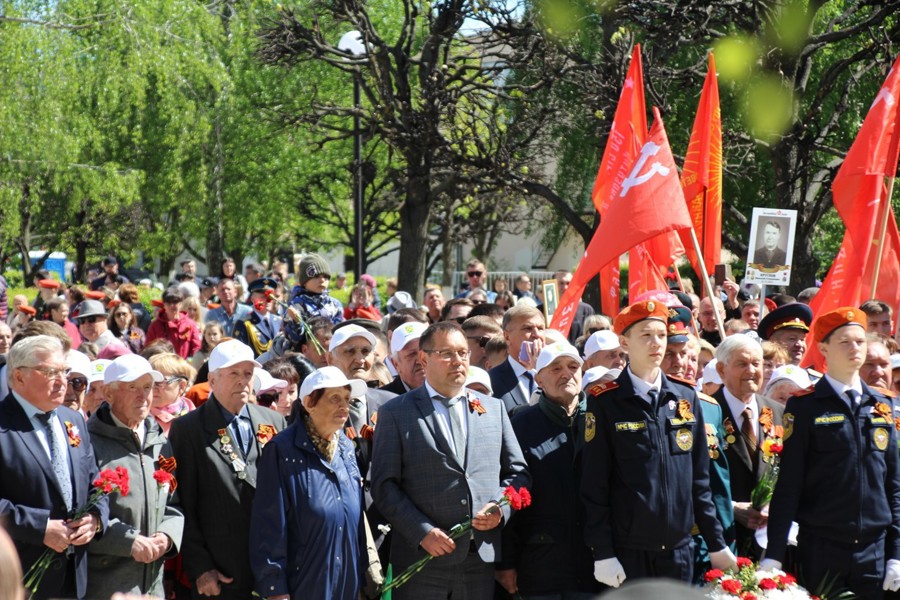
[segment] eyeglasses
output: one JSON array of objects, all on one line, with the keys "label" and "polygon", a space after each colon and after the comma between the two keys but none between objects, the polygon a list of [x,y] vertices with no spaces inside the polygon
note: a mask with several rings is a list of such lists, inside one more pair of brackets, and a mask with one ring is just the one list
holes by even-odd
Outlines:
[{"label": "eyeglasses", "polygon": [[486,335],[482,336],[466,336],[468,340],[477,341],[479,347],[484,348],[491,338],[491,336]]},{"label": "eyeglasses", "polygon": [[467,273],[468,277],[479,277],[483,275],[483,271],[468,271]]},{"label": "eyeglasses", "polygon": [[130,313],[126,312],[119,312],[114,314],[115,317],[126,317],[130,316]]},{"label": "eyeglasses", "polygon": [[475,305],[486,304],[487,302],[486,300],[482,300],[470,299]]},{"label": "eyeglasses", "polygon": [[162,387],[163,386],[169,385],[178,381],[187,381],[186,377],[180,376],[171,376],[159,382],[154,382],[154,386]]},{"label": "eyeglasses", "polygon": [[41,367],[38,366],[34,367],[21,367],[21,368],[34,370],[39,372],[50,380],[57,379],[67,379],[70,372],[70,368],[65,368],[59,369],[47,367]]},{"label": "eyeglasses", "polygon": [[265,406],[270,406],[276,402],[279,397],[279,393],[275,392],[269,392],[265,393],[261,393],[256,396],[258,404]]},{"label": "eyeglasses", "polygon": [[88,383],[87,379],[82,377],[77,377],[68,380],[68,385],[72,387],[76,392],[80,392],[84,391],[87,387]]},{"label": "eyeglasses", "polygon": [[468,350],[463,351],[461,350],[457,351],[451,350],[425,350],[426,353],[431,354],[436,354],[440,360],[448,362],[455,358],[461,361],[467,361],[472,353]]}]

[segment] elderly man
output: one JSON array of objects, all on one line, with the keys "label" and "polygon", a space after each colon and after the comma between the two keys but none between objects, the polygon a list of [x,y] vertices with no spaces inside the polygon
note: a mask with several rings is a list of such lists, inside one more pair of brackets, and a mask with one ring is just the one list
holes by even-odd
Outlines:
[{"label": "elderly man", "polygon": [[103,497],[89,515],[73,521],[68,515],[85,505],[98,472],[90,437],[81,414],[63,406],[68,369],[62,345],[58,339],[43,334],[18,341],[10,350],[7,365],[10,394],[0,402],[0,498],[0,518],[13,540],[25,570],[34,564],[47,548],[57,552],[33,599],[86,597],[88,578],[86,545],[106,527],[108,512],[107,498]]},{"label": "elderly man", "polygon": [[101,350],[111,343],[117,343],[115,335],[108,328],[108,317],[107,312],[102,303],[96,300],[85,300],[78,305],[77,313],[75,319],[79,327],[79,331],[84,341],[93,343]]},{"label": "elderly man", "polygon": [[[812,311],[807,305],[794,302],[783,305],[768,313],[759,323],[758,332],[760,338],[774,342],[782,346],[788,353],[791,364],[799,366],[807,350],[806,339],[813,316]],[[820,378],[821,374],[811,372],[811,376]]]},{"label": "elderly man", "polygon": [[760,394],[763,378],[763,355],[761,346],[757,341],[746,336],[729,336],[718,348],[716,354],[716,370],[724,385],[713,395],[722,410],[727,445],[723,453],[728,461],[731,478],[731,490],[737,529],[738,548],[740,552],[759,559],[761,551],[754,538],[755,530],[766,525],[766,516],[751,506],[751,494],[756,485],[771,467],[765,460],[761,448],[767,439],[780,444],[784,406]]},{"label": "elderly man", "polygon": [[208,359],[211,396],[201,407],[173,421],[170,436],[178,470],[179,495],[185,519],[184,538],[182,547],[183,565],[193,585],[194,597],[211,596],[229,600],[245,600],[251,596],[254,584],[248,554],[251,504],[255,493],[257,461],[266,443],[285,426],[285,419],[277,412],[249,403],[254,379],[254,368],[261,366],[254,360],[252,349],[237,340],[228,340],[216,346]]},{"label": "elderly man", "polygon": [[584,361],[583,370],[586,371],[591,368],[601,366],[611,369],[621,369],[625,367],[628,354],[621,348],[618,337],[613,331],[603,330],[594,333],[586,340],[584,347]]},{"label": "elderly man", "polygon": [[893,377],[890,352],[887,347],[885,338],[878,334],[868,333],[866,337],[867,349],[865,361],[859,371],[860,377],[864,383],[886,394],[891,394]]},{"label": "elderly man", "polygon": [[[393,591],[395,600],[460,597],[489,600],[493,592],[493,562],[500,557],[500,526],[511,514],[510,507],[495,508],[506,486],[527,486],[530,482],[522,454],[503,406],[498,400],[463,388],[468,374],[468,345],[461,329],[456,323],[442,322],[430,326],[419,339],[420,359],[425,369],[425,385],[388,402],[380,409],[372,466],[372,493],[377,506],[394,528],[390,562],[398,573],[428,553],[436,558],[406,584]],[[471,518],[474,527],[470,535],[454,542],[447,533],[453,525]]]},{"label": "elderly man", "polygon": [[819,589],[826,580],[832,589],[848,590],[857,598],[864,600],[882,599],[885,590],[897,591],[900,585],[900,468],[891,399],[863,383],[858,375],[866,354],[866,315],[854,307],[842,307],[818,316],[813,325],[813,339],[828,365],[828,372],[807,393],[789,398],[784,413],[784,445],[779,476],[769,512],[768,545],[761,569],[781,568],[792,521],[798,522],[797,553],[801,583],[809,590]]},{"label": "elderly man", "polygon": [[508,359],[489,371],[494,395],[503,401],[508,413],[518,406],[527,405],[536,388],[533,369],[538,355],[543,347],[545,322],[543,314],[535,308],[525,305],[516,305],[504,314],[502,327],[504,336],[508,345]]},{"label": "elderly man", "polygon": [[88,423],[99,467],[105,469],[126,468],[131,475],[129,495],[114,495],[110,501],[110,523],[103,536],[91,543],[89,555],[88,598],[107,598],[116,592],[153,595],[163,597],[163,561],[178,554],[185,518],[172,504],[172,496],[176,486],[173,452],[160,427],[149,414],[155,382],[161,382],[164,378],[145,358],[133,354],[119,357],[108,366],[104,374],[106,402],[94,413]]},{"label": "elderly man", "polygon": [[237,322],[247,319],[253,311],[250,307],[238,302],[234,279],[224,277],[219,280],[216,288],[220,306],[209,310],[206,315],[205,322],[217,322],[221,324],[226,336],[232,336]]},{"label": "elderly man", "polygon": [[4,322],[0,320],[0,356],[4,357],[4,361],[6,355],[9,351],[12,340],[12,329]]},{"label": "elderly man", "polygon": [[397,375],[392,382],[380,389],[400,395],[420,386],[424,383],[424,369],[418,358],[419,354],[419,339],[428,326],[424,323],[408,322],[395,329],[391,338],[391,360],[397,371]]},{"label": "elderly man", "polygon": [[[496,578],[508,593],[529,597],[586,600],[595,596],[600,586],[593,580],[591,550],[583,540],[584,512],[578,497],[581,477],[581,454],[584,444],[586,399],[581,389],[581,361],[576,348],[565,342],[558,342],[544,347],[538,358],[535,378],[542,392],[537,404],[522,409],[510,420],[524,455],[532,481],[533,506],[526,511],[514,515],[503,530],[503,556],[497,565]],[[538,544],[526,543],[530,540],[542,540]]]},{"label": "elderly man", "polygon": [[532,282],[530,276],[525,273],[521,273],[514,281],[514,287],[512,291],[516,298],[528,298],[537,303],[537,298],[532,291]]}]

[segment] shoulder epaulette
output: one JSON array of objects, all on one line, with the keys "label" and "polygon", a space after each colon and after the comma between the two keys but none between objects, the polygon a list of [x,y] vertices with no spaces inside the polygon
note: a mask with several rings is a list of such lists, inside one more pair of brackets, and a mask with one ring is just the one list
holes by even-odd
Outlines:
[{"label": "shoulder epaulette", "polygon": [[896,398],[897,394],[891,390],[882,387],[868,386],[872,389],[890,398]]},{"label": "shoulder epaulette", "polygon": [[611,390],[618,388],[619,384],[614,381],[609,382],[599,383],[594,385],[590,387],[587,391],[589,395],[598,395]]},{"label": "shoulder epaulette", "polygon": [[816,386],[812,385],[806,388],[796,391],[791,394],[792,397],[798,397],[808,395],[815,391],[815,387]]},{"label": "shoulder epaulette", "polygon": [[718,406],[719,404],[713,397],[709,395],[702,392],[696,392],[699,399],[708,403]]},{"label": "shoulder epaulette", "polygon": [[695,382],[685,379],[670,375],[667,374],[666,377],[671,380],[682,384],[692,388],[696,385]]}]

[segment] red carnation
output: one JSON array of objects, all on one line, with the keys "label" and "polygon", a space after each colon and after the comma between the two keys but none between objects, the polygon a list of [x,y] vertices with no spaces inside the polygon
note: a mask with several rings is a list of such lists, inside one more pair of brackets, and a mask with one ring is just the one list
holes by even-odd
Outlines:
[{"label": "red carnation", "polygon": [[511,508],[518,511],[522,508],[522,502],[520,494],[511,486],[508,486],[504,491],[504,495]]},{"label": "red carnation", "polygon": [[108,469],[101,470],[97,477],[93,483],[94,487],[107,494],[117,491],[123,496],[127,495],[129,490],[129,478],[127,469],[120,466],[114,470]]},{"label": "red carnation", "polygon": [[777,577],[779,581],[783,586],[788,586],[796,584],[797,581],[795,577],[787,573],[785,573]]},{"label": "red carnation", "polygon": [[710,582],[718,580],[724,576],[724,571],[717,569],[710,569],[705,573],[704,577],[706,582]]},{"label": "red carnation", "polygon": [[759,583],[759,587],[764,590],[771,590],[775,589],[779,586],[776,581],[770,578],[764,578]]},{"label": "red carnation", "polygon": [[519,494],[521,501],[522,508],[525,508],[531,505],[532,499],[530,493],[528,489],[524,487],[519,489]]},{"label": "red carnation", "polygon": [[738,595],[742,589],[742,585],[740,581],[733,579],[723,580],[721,584],[723,590],[729,593],[734,595]]},{"label": "red carnation", "polygon": [[169,484],[171,488],[171,483],[174,478],[172,474],[160,469],[153,473],[153,478],[158,482],[159,486],[163,486]]},{"label": "red carnation", "polygon": [[746,592],[741,596],[741,600],[755,600],[757,599],[756,595],[751,592]]},{"label": "red carnation", "polygon": [[772,454],[779,455],[782,453],[783,448],[783,444],[772,444],[770,448],[770,451]]},{"label": "red carnation", "polygon": [[736,562],[738,568],[742,568],[752,566],[753,562],[749,558],[745,557],[737,557]]}]

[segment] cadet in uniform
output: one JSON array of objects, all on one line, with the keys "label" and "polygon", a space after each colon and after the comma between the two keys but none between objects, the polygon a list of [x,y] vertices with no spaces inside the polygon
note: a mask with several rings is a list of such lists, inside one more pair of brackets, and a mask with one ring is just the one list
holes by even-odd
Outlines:
[{"label": "cadet in uniform", "polygon": [[[768,313],[759,323],[757,331],[761,339],[774,342],[782,346],[787,352],[792,364],[799,366],[807,350],[806,339],[813,316],[812,310],[805,304],[794,302],[783,305]],[[806,369],[811,381],[815,383],[823,374],[813,369]]]},{"label": "cadet in uniform", "polygon": [[249,301],[254,310],[246,320],[235,322],[233,336],[252,348],[255,358],[268,351],[272,347],[272,342],[281,330],[282,326],[282,318],[268,311],[271,301],[269,295],[274,294],[277,284],[273,278],[259,278],[250,283],[248,287],[250,294]]},{"label": "cadet in uniform", "polygon": [[[710,459],[709,483],[717,518],[722,529],[726,544],[734,551],[736,538],[735,517],[732,503],[730,473],[728,461],[724,451],[726,447],[723,423],[723,412],[717,401],[709,395],[698,392],[697,394],[705,428],[705,437],[696,440],[706,442]],[[688,348],[690,336],[689,325],[692,319],[690,309],[680,306],[668,306],[667,343],[661,367],[662,371],[669,379],[695,388],[695,382],[684,379],[686,368],[690,359]],[[711,567],[707,546],[696,524],[692,528],[694,564],[694,583],[703,585],[705,572]]]},{"label": "cadet in uniform", "polygon": [[811,593],[819,593],[825,580],[835,589],[848,589],[860,600],[883,598],[883,590],[900,588],[900,469],[891,400],[862,382],[857,374],[866,357],[866,315],[855,307],[843,307],[819,316],[813,326],[813,338],[829,367],[825,376],[812,387],[789,399],[784,414],[784,446],[781,470],[770,507],[767,558],[760,564],[762,569],[782,567],[791,521],[799,523],[797,555],[802,582]]},{"label": "cadet in uniform", "polygon": [[643,301],[624,309],[615,320],[614,329],[620,333],[621,347],[629,352],[631,363],[614,382],[590,387],[585,423],[585,440],[581,491],[586,513],[585,539],[593,552],[596,580],[616,588],[627,578],[667,577],[691,582],[693,567],[691,531],[695,521],[709,548],[713,567],[725,569],[735,566],[735,557],[724,541],[709,486],[709,457],[705,426],[695,391],[690,386],[666,377],[660,368],[666,346],[668,308],[658,301]]}]

